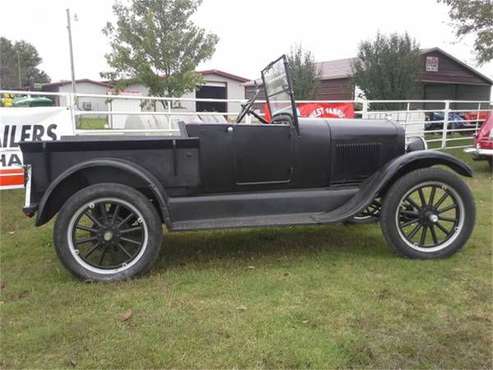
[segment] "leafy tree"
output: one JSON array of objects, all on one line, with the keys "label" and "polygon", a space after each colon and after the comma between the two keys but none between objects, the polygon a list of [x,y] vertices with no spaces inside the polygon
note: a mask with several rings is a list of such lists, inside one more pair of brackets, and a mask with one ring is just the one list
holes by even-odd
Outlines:
[{"label": "leafy tree", "polygon": [[461,37],[472,33],[476,34],[474,45],[477,60],[479,64],[483,64],[489,61],[493,60],[493,5],[492,0],[437,0],[446,4],[450,7],[449,12],[449,16],[454,22],[457,37]]},{"label": "leafy tree", "polygon": [[393,34],[386,36],[378,33],[374,40],[363,41],[359,47],[358,55],[353,64],[353,81],[364,93],[367,99],[378,99],[385,100],[408,99],[417,98],[420,88],[417,82],[417,78],[421,67],[420,50],[416,41],[410,37],[407,33],[403,35]]},{"label": "leafy tree", "polygon": [[[16,89],[29,86],[30,88],[36,83],[45,83],[50,81],[49,76],[37,67],[42,61],[35,47],[29,43],[24,41],[17,41],[13,42],[5,37],[0,37],[0,88],[5,89]],[[19,69],[20,73],[21,86],[19,86]]]},{"label": "leafy tree", "polygon": [[318,85],[319,72],[312,53],[303,49],[301,45],[296,45],[292,47],[290,52],[287,57],[291,76],[292,76],[295,99],[300,100],[309,100],[314,98]]},{"label": "leafy tree", "polygon": [[102,32],[109,37],[112,51],[106,57],[108,63],[114,71],[101,74],[111,79],[130,79],[141,83],[148,87],[151,95],[172,97],[182,95],[187,92],[194,90],[201,81],[201,75],[195,72],[196,66],[201,62],[208,59],[213,55],[218,39],[216,35],[208,33],[203,29],[195,25],[190,19],[201,3],[201,0],[132,0],[128,6],[118,1],[113,7],[113,11],[117,18],[116,24],[108,23]]}]

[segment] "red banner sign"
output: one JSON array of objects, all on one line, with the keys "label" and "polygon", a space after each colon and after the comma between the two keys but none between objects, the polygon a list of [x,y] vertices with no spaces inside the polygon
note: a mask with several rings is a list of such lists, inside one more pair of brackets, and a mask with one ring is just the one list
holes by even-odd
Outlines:
[{"label": "red banner sign", "polygon": [[10,169],[0,168],[0,188],[20,187],[24,187],[24,172],[22,168]]},{"label": "red banner sign", "polygon": [[354,113],[353,104],[349,103],[298,103],[297,106],[300,117],[321,118],[354,118]]},{"label": "red banner sign", "polygon": [[[354,109],[352,103],[298,103],[297,108],[299,117],[320,118],[354,118]],[[263,110],[264,110],[265,118],[269,123],[271,120],[270,112],[267,104],[264,104]]]}]

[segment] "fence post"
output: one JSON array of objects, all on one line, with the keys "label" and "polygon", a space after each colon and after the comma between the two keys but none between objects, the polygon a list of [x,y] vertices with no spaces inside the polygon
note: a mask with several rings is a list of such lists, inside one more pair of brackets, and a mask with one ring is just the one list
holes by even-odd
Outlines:
[{"label": "fence post", "polygon": [[167,116],[168,124],[168,130],[172,130],[172,123],[171,125],[172,119],[171,113],[172,111],[171,104],[172,104],[171,100],[168,100],[167,102],[168,118]]},{"label": "fence post", "polygon": [[410,108],[410,104],[409,101],[406,105],[405,123],[404,126],[406,136],[407,135],[409,130],[408,131],[409,114]]},{"label": "fence post", "polygon": [[75,111],[75,97],[73,93],[68,93],[67,97],[68,97],[69,108],[70,110],[71,121],[73,133],[74,135],[76,134],[77,126]]},{"label": "fence post", "polygon": [[[113,129],[113,115],[111,114],[110,113],[107,117],[108,125],[110,129]],[[112,104],[113,100],[112,99],[108,99],[108,107],[110,112],[114,111],[113,110]]]},{"label": "fence post", "polygon": [[475,128],[474,135],[472,136],[476,136],[478,133],[478,128],[480,116],[481,104],[482,103],[478,103],[478,109],[476,117]]},{"label": "fence post", "polygon": [[366,99],[362,101],[363,106],[362,109],[362,119],[366,119],[367,118],[368,108],[368,102]]},{"label": "fence post", "polygon": [[443,122],[442,141],[441,149],[445,149],[447,144],[448,120],[449,121],[450,101],[446,99],[445,103],[444,116]]}]

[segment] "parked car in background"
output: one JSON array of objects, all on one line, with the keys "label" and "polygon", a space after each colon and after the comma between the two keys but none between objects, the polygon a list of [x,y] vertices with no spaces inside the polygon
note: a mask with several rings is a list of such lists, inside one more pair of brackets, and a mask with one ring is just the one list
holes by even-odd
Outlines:
[{"label": "parked car in background", "polygon": [[12,106],[15,107],[49,107],[54,105],[53,101],[50,99],[46,97],[32,97],[26,96],[28,97],[21,97],[16,99],[15,98]]},{"label": "parked car in background", "polygon": [[481,125],[487,121],[491,114],[491,112],[489,111],[472,111],[468,112],[464,112],[463,115],[466,122],[467,123],[473,127],[477,127],[475,126],[481,127]]},{"label": "parked car in background", "polygon": [[[438,130],[442,130],[444,125],[444,120],[445,116],[444,112],[432,112],[427,115],[425,125],[425,130],[427,131]],[[464,117],[460,113],[454,112],[450,112],[448,115],[448,121],[447,130],[453,130],[467,128],[466,123]]]},{"label": "parked car in background", "polygon": [[490,115],[487,121],[482,126],[480,130],[476,136],[475,134],[474,147],[465,149],[465,152],[472,154],[474,160],[488,160],[490,170],[493,171],[493,115]]}]

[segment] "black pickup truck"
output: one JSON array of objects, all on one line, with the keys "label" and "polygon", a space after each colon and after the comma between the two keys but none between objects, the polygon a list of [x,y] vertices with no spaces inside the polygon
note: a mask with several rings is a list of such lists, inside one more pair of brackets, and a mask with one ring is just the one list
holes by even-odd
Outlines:
[{"label": "black pickup truck", "polygon": [[[79,136],[51,142],[24,142],[20,144],[24,156],[26,177],[26,199],[24,213],[29,216],[36,214],[36,226],[44,225],[58,213],[54,229],[55,249],[63,264],[75,275],[84,280],[110,281],[128,278],[148,271],[158,256],[162,243],[163,223],[169,232],[202,229],[322,224],[378,220],[389,245],[405,257],[426,259],[450,256],[466,243],[475,224],[475,204],[469,188],[453,171],[463,176],[472,176],[472,171],[466,164],[449,155],[436,151],[425,150],[422,139],[406,142],[403,128],[388,120],[338,120],[298,118],[285,57],[270,63],[262,72],[263,85],[273,121],[267,122],[253,111],[255,96],[245,104],[235,124],[180,123],[180,135],[172,137],[141,136],[137,137]],[[246,114],[254,114],[260,123],[254,124],[241,123]]]}]

